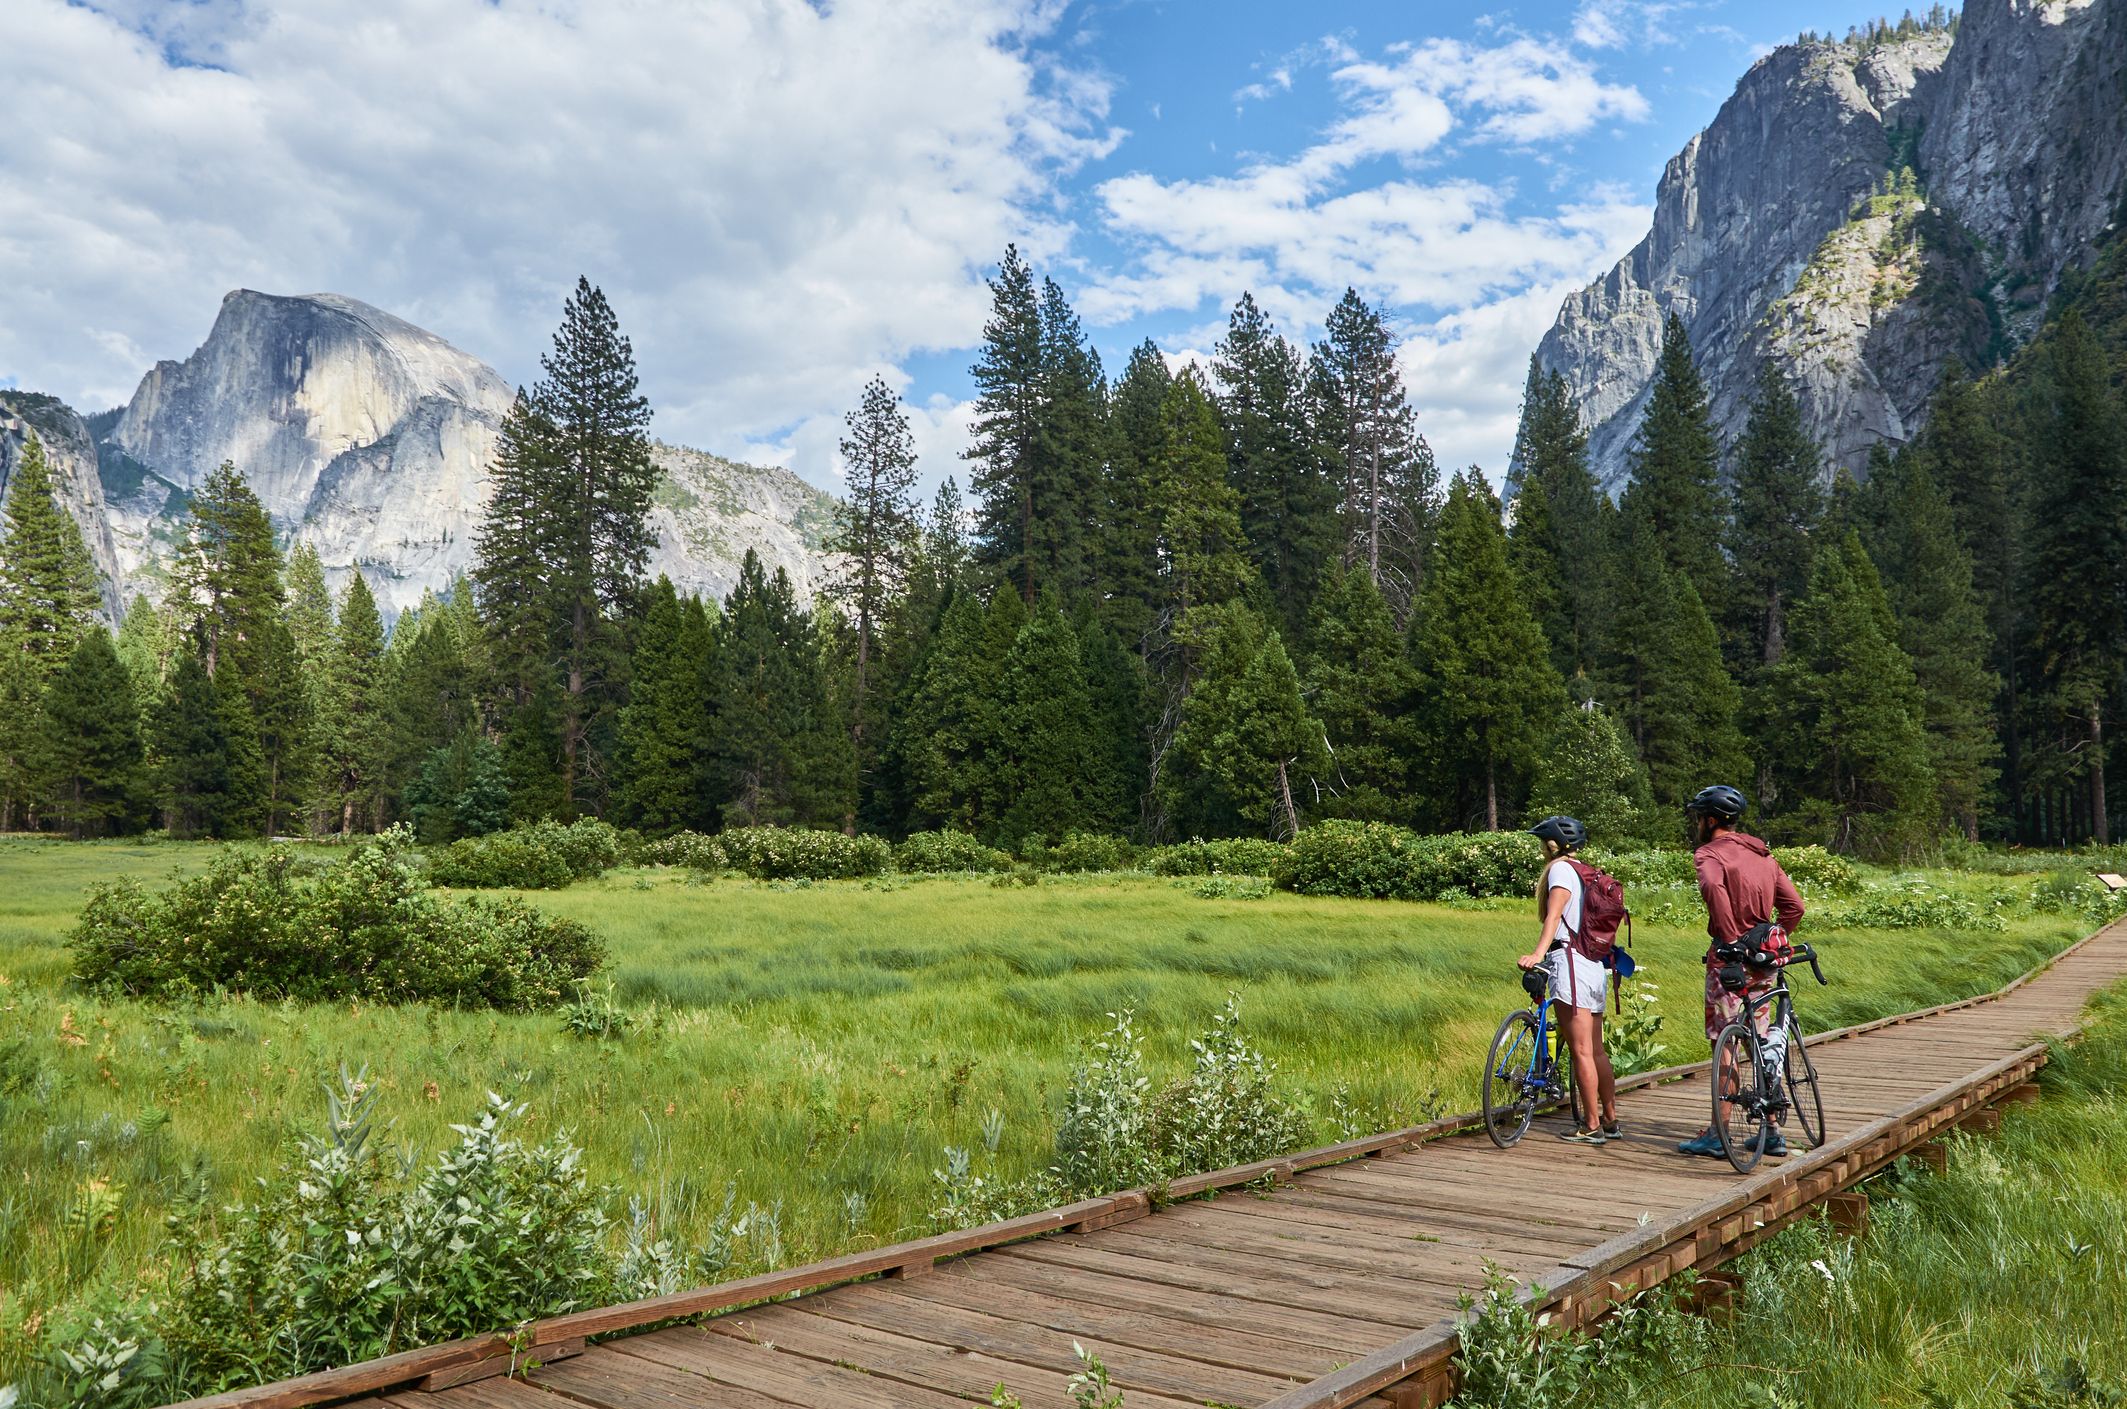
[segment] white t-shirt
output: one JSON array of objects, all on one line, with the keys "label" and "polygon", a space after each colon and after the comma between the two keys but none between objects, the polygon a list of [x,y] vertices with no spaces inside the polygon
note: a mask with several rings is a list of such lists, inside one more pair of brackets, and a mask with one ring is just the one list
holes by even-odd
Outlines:
[{"label": "white t-shirt", "polygon": [[1562,856],[1551,863],[1546,874],[1546,907],[1548,913],[1548,895],[1551,890],[1563,889],[1569,894],[1562,917],[1562,926],[1556,942],[1563,944],[1567,938],[1568,933],[1577,934],[1581,931],[1583,918],[1583,885],[1576,868]]}]

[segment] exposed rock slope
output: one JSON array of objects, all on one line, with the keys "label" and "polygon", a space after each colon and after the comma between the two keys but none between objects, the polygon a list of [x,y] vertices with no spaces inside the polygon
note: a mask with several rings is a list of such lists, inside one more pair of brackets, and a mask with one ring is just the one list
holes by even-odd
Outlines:
[{"label": "exposed rock slope", "polygon": [[4,504],[17,467],[32,433],[38,438],[52,471],[55,496],[80,527],[98,571],[105,617],[115,623],[119,609],[120,557],[112,535],[99,475],[97,450],[88,426],[73,410],[55,398],[34,393],[0,392],[0,504]]},{"label": "exposed rock slope", "polygon": [[[329,294],[287,297],[240,290],[227,295],[207,340],[187,360],[158,362],[125,408],[83,421],[62,407],[73,464],[92,468],[77,514],[88,527],[113,594],[158,590],[189,495],[224,459],[235,464],[258,494],[282,541],[315,545],[337,590],[358,565],[387,613],[402,611],[470,569],[498,432],[513,392],[494,370],[427,331],[351,298]],[[808,593],[818,584],[820,535],[832,500],[785,470],[750,467],[675,446],[658,445],[655,459],[665,474],[653,515],[660,542],[649,570],[669,574],[683,591],[722,595],[735,582],[742,552],[751,545]]]},{"label": "exposed rock slope", "polygon": [[2127,0],[1971,0],[1955,35],[1934,32],[1867,46],[1822,42],[1785,46],[1755,63],[1710,125],[1666,165],[1650,234],[1603,278],[1568,298],[1537,355],[1564,374],[1582,400],[1597,474],[1613,490],[1623,484],[1667,312],[1677,313],[1689,331],[1721,431],[1738,434],[1759,365],[1776,358],[1793,376],[1808,424],[1834,464],[1862,470],[1870,444],[1909,439],[1949,358],[1984,364],[2013,344],[2064,272],[2082,263],[2118,208],[2127,157]]}]

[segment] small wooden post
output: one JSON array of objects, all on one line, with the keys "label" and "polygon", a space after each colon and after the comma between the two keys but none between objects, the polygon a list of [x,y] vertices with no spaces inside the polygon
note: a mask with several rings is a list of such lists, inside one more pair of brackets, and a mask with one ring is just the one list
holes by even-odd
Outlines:
[{"label": "small wooden post", "polygon": [[1973,1134],[1993,1134],[1999,1130],[2002,1120],[2001,1111],[1992,1107],[1983,1107],[1973,1111],[1957,1123],[1958,1130]]},{"label": "small wooden post", "polygon": [[1829,1194],[1824,1201],[1830,1224],[1836,1232],[1851,1238],[1863,1237],[1867,1234],[1870,1218],[1870,1201],[1866,1194],[1849,1191]]},{"label": "small wooden post", "polygon": [[1693,1287],[1688,1304],[1692,1312],[1713,1319],[1720,1319],[1732,1314],[1737,1296],[1741,1288],[1740,1275],[1724,1271],[1699,1272]]},{"label": "small wooden post", "polygon": [[1411,1379],[1384,1390],[1384,1396],[1395,1409],[1439,1409],[1451,1400],[1459,1386],[1459,1377],[1454,1360],[1446,1359],[1427,1366]]},{"label": "small wooden post", "polygon": [[1914,1159],[1935,1174],[1943,1174],[1947,1171],[1948,1152],[1945,1146],[1938,1141],[1931,1140],[1917,1146],[1907,1152]]},{"label": "small wooden post", "polygon": [[2040,1100],[2041,1090],[2036,1082],[2026,1082],[2004,1092],[1996,1101],[1997,1106],[2032,1103]]}]

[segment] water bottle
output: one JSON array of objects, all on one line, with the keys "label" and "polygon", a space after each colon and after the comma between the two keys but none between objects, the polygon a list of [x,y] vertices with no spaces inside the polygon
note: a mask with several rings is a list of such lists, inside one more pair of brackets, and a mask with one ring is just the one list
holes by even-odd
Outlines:
[{"label": "water bottle", "polygon": [[1784,1025],[1774,1025],[1761,1041],[1761,1056],[1764,1072],[1764,1083],[1768,1090],[1778,1090],[1784,1079],[1784,1070],[1788,1039]]}]

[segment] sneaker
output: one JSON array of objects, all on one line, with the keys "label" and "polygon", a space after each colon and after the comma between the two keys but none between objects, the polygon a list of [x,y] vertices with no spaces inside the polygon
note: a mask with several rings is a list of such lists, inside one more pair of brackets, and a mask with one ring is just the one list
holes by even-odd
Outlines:
[{"label": "sneaker", "polygon": [[1612,1122],[1601,1127],[1601,1132],[1606,1140],[1617,1140],[1623,1138],[1620,1123]]},{"label": "sneaker", "polygon": [[1560,1139],[1569,1143],[1593,1146],[1602,1146],[1608,1142],[1605,1134],[1598,1130],[1576,1128],[1559,1134]]},{"label": "sneaker", "polygon": [[1692,1138],[1682,1142],[1677,1147],[1678,1152],[1688,1155],[1718,1158],[1725,1158],[1725,1152],[1718,1136],[1709,1129]]},{"label": "sneaker", "polygon": [[1779,1158],[1787,1157],[1790,1151],[1783,1135],[1777,1130],[1773,1130],[1762,1150],[1762,1155],[1766,1157]]}]

